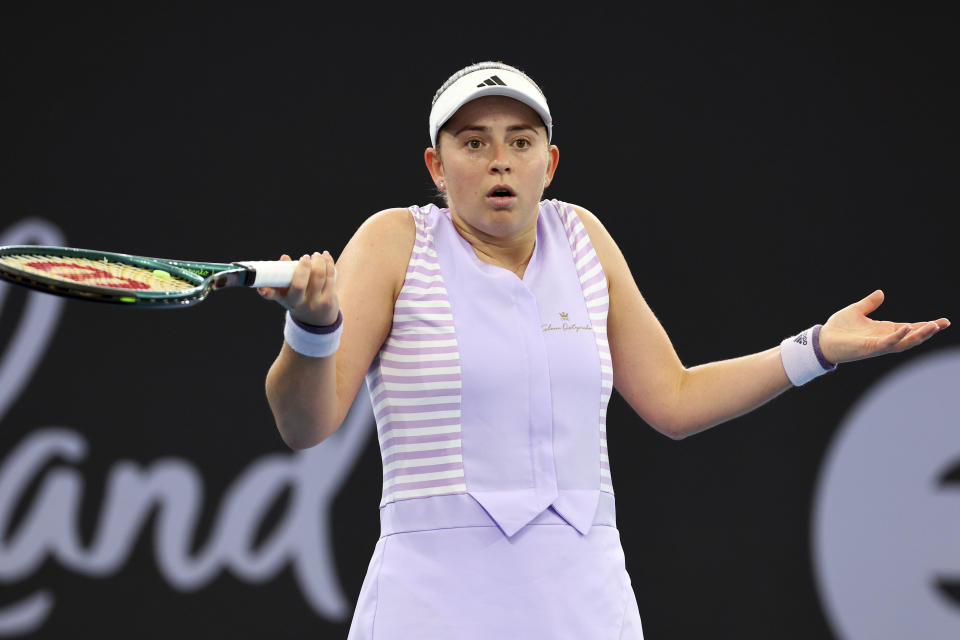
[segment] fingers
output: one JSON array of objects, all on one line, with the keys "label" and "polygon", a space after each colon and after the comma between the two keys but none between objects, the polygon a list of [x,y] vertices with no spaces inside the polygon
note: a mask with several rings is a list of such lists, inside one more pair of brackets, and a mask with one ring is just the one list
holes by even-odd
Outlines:
[{"label": "fingers", "polygon": [[[326,271],[325,276],[328,281],[335,284],[337,274],[336,267],[334,262],[332,258],[324,261],[325,269]],[[329,257],[329,253],[325,251],[324,254]]]},{"label": "fingers", "polygon": [[[273,301],[277,301],[286,294],[287,288],[269,287],[258,287],[257,290],[260,295],[265,299]],[[291,259],[289,255],[283,254],[279,259],[279,261],[290,261]]]},{"label": "fingers", "polygon": [[923,343],[941,330],[946,328],[950,323],[944,318],[934,321],[905,324],[899,327],[883,341],[890,343],[886,350],[898,352],[904,351]]},{"label": "fingers", "polygon": [[[300,320],[307,323],[323,326],[335,320],[338,309],[334,287],[336,270],[333,259],[328,251],[302,255],[298,260],[288,287],[258,287],[259,294],[266,299],[277,302],[289,310]],[[279,260],[288,261],[292,259],[285,253]],[[333,319],[327,322],[331,315]]]},{"label": "fingers", "polygon": [[880,353],[896,350],[900,344],[911,332],[914,329],[910,323],[902,323],[896,327],[893,331],[886,336],[878,340],[877,349]]},{"label": "fingers", "polygon": [[298,303],[307,298],[321,294],[327,284],[327,270],[328,266],[332,267],[332,259],[328,252],[321,253],[315,252],[311,255],[303,255],[299,260],[289,287],[290,291],[289,296],[296,296],[296,298],[291,298],[291,302]]},{"label": "fingers", "polygon": [[286,295],[286,301],[290,309],[295,308],[301,305],[305,297],[312,278],[312,258],[305,254],[298,261],[298,265],[295,269]]}]

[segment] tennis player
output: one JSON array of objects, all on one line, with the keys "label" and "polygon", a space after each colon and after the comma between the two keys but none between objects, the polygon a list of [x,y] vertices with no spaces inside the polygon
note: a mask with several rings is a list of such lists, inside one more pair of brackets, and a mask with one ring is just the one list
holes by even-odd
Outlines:
[{"label": "tennis player", "polygon": [[558,167],[559,149],[552,142],[552,116],[545,97],[534,81],[512,66],[491,62],[465,67],[444,83],[432,101],[425,165],[447,206],[427,205],[385,210],[364,221],[335,263],[328,252],[301,257],[290,288],[260,290],[288,310],[282,350],[266,376],[267,396],[283,440],[295,450],[316,445],[339,427],[364,379],[372,398],[383,462],[381,530],[352,621],[349,639],[533,638],[590,640],[642,638],[641,622],[619,538],[606,441],[605,410],[614,387],[653,428],[678,440],[750,411],[787,390],[834,370],[838,364],[913,348],[950,324],[947,319],[914,323],[876,321],[867,317],[884,302],[879,290],[762,353],[686,368],[638,288],[621,252],[596,216],[578,205],[542,198]]}]

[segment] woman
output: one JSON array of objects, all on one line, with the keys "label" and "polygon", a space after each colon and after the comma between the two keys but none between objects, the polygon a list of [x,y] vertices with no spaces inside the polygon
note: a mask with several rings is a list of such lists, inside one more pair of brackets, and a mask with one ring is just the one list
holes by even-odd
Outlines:
[{"label": "woman", "polygon": [[458,71],[437,91],[429,119],[432,146],[425,151],[425,165],[447,205],[385,210],[364,221],[335,264],[328,252],[301,257],[290,288],[260,291],[288,309],[284,346],[267,376],[267,395],[283,440],[294,449],[315,446],[339,427],[365,376],[376,415],[384,470],[381,531],[354,616],[350,638],[642,638],[638,608],[625,568],[615,517],[605,433],[605,411],[613,386],[646,422],[677,440],[742,414],[844,362],[912,348],[950,324],[946,319],[912,324],[873,321],[867,317],[884,299],[880,290],[836,313],[827,321],[764,352],[690,368],[680,362],[666,334],[639,291],[622,254],[597,217],[581,207],[541,197],[558,169],[559,149],[551,144],[552,122],[546,99],[535,83],[516,68],[485,62]]}]

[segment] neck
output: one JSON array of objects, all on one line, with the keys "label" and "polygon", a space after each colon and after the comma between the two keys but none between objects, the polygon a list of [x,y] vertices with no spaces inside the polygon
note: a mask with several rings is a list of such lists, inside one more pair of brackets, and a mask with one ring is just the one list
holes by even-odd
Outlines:
[{"label": "neck", "polygon": [[526,268],[531,258],[536,243],[537,229],[536,220],[528,227],[516,233],[506,237],[493,236],[471,227],[454,215],[450,217],[458,233],[470,244],[478,258],[484,262],[507,269],[522,278]]}]

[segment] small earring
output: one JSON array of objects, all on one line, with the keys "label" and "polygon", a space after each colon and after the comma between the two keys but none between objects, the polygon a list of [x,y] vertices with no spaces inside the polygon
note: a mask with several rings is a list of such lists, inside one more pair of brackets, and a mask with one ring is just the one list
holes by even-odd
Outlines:
[{"label": "small earring", "polygon": [[444,181],[440,180],[438,184],[438,188],[442,190],[443,189],[445,188],[445,184]]}]

